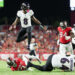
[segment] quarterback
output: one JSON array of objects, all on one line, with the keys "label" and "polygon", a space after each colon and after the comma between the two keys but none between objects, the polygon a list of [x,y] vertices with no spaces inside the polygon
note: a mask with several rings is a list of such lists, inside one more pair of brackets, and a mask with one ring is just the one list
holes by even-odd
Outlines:
[{"label": "quarterback", "polygon": [[[21,22],[21,30],[20,30],[18,35],[17,38],[16,42],[20,42],[24,40],[26,40],[24,39],[28,37],[28,49],[30,49],[31,35],[31,29],[32,25],[31,24],[31,20],[32,20],[39,25],[41,26],[39,27],[46,29],[46,27],[44,27],[40,24],[42,24],[39,20],[35,18],[33,10],[30,9],[30,6],[25,3],[22,3],[21,8],[21,10],[17,11],[17,16],[15,20],[11,26],[10,26],[9,30],[13,30],[11,29],[16,28],[17,23],[20,22]],[[28,33],[28,36],[25,36],[26,33]]]}]

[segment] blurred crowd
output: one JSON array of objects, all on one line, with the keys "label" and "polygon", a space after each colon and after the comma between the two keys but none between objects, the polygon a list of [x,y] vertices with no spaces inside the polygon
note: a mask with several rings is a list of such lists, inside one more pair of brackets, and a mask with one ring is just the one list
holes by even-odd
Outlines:
[{"label": "blurred crowd", "polygon": [[[52,28],[48,28],[48,29],[49,30],[45,31],[41,29],[37,26],[35,27],[33,27],[32,30],[32,35],[34,35],[36,40],[37,45],[38,43],[38,47],[37,51],[44,52],[48,53],[47,52],[49,53],[52,52],[58,52],[58,48],[57,43],[58,35],[57,30]],[[0,33],[1,31],[0,36],[0,52],[28,52],[26,43],[28,42],[25,40],[19,43],[16,43],[17,33],[18,35],[18,30],[10,31],[12,32],[7,32],[7,30],[3,29],[5,30],[1,30]]]}]

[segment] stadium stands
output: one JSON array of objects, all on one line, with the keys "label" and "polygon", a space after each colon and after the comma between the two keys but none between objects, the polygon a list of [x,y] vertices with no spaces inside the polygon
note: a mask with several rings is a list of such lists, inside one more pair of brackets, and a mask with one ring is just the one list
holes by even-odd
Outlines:
[{"label": "stadium stands", "polygon": [[[35,35],[36,39],[36,41],[38,44],[38,51],[43,52],[49,52],[47,53],[54,52],[58,52],[58,47],[56,43],[57,41],[57,31],[54,29],[50,29],[45,32],[46,31],[41,30],[38,26],[34,26],[33,30],[32,31],[32,35]],[[25,52],[29,51],[27,50],[26,41],[23,41],[19,43],[16,43],[16,39],[18,31],[19,30],[15,30],[9,33],[8,31],[7,33],[7,31],[9,27],[8,26],[6,27],[7,26],[3,27],[3,28],[0,32],[1,33],[5,33],[0,35],[0,41],[1,39],[0,44],[0,52]],[[19,29],[18,27],[17,29]]]}]

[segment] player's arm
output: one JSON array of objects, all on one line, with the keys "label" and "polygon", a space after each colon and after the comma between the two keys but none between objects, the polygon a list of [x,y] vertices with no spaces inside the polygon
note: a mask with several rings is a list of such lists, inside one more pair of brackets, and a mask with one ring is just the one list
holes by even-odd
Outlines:
[{"label": "player's arm", "polygon": [[14,28],[15,29],[17,24],[19,21],[19,17],[16,17],[15,21],[13,22],[9,29],[10,31]]},{"label": "player's arm", "polygon": [[34,16],[31,17],[31,18],[36,24],[40,25],[41,28],[45,30],[47,30],[46,26],[43,26],[41,22]]},{"label": "player's arm", "polygon": [[70,30],[69,33],[71,35],[67,36],[66,32],[65,34],[66,35],[64,35],[66,40],[68,40],[72,38],[73,38],[73,36]]},{"label": "player's arm", "polygon": [[69,36],[65,35],[66,40],[70,39],[71,37],[71,39],[75,37],[74,33],[72,31],[68,32],[71,34]]},{"label": "player's arm", "polygon": [[70,33],[71,38],[74,38],[75,36],[73,32],[71,30]]},{"label": "player's arm", "polygon": [[69,30],[69,34],[71,35],[65,37],[70,38],[71,38],[75,37],[74,33],[72,32],[72,28],[70,26]]},{"label": "player's arm", "polygon": [[34,16],[31,17],[34,22],[40,25],[43,24]]},{"label": "player's arm", "polygon": [[19,21],[19,17],[16,17],[15,21],[11,24],[13,25],[17,25],[17,24]]}]

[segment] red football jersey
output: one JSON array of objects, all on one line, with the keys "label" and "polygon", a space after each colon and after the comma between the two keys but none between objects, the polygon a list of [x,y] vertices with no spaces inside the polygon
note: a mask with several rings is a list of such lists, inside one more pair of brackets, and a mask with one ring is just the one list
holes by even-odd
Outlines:
[{"label": "red football jersey", "polygon": [[71,41],[71,39],[66,40],[65,37],[66,36],[70,36],[70,31],[73,29],[70,27],[68,27],[63,30],[61,27],[58,27],[59,35],[59,39],[60,43],[66,44],[67,43]]},{"label": "red football jersey", "polygon": [[[20,69],[22,66],[26,66],[25,62],[20,58],[14,58],[15,62],[17,65],[17,67],[13,67],[12,65],[11,69],[12,71],[16,71]],[[22,70],[23,70],[23,69],[22,68]]]}]

